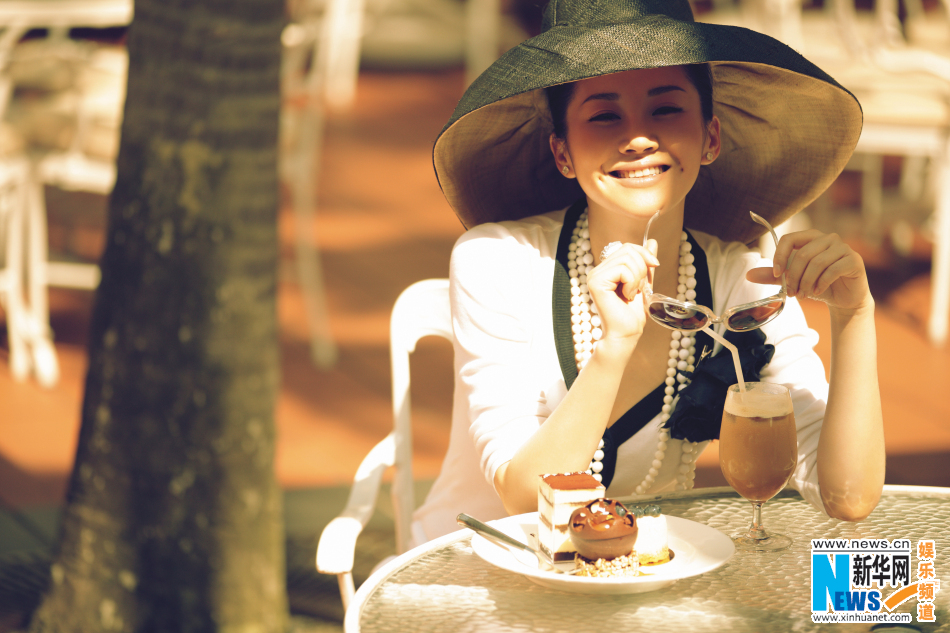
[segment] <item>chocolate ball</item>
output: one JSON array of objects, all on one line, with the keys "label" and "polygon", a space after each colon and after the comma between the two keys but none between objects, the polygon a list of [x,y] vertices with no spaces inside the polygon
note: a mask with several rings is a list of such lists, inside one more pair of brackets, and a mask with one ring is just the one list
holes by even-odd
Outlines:
[{"label": "chocolate ball", "polygon": [[572,513],[569,525],[569,536],[578,553],[587,559],[594,560],[599,558],[610,559],[630,554],[633,550],[638,532],[636,517],[619,502],[609,499],[598,499]]}]

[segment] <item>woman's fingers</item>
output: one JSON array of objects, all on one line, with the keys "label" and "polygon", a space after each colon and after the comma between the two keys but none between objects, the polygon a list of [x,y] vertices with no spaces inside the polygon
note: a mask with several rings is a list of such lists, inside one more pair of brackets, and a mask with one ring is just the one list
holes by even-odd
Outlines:
[{"label": "woman's fingers", "polygon": [[849,257],[842,257],[824,270],[821,276],[817,281],[811,296],[817,297],[821,296],[834,282],[843,277],[852,277],[854,270],[854,264]]},{"label": "woman's fingers", "polygon": [[659,261],[656,257],[658,250],[658,244],[657,240],[653,239],[649,239],[647,242],[647,248],[651,255],[653,255],[656,262],[655,265],[659,265]]},{"label": "woman's fingers", "polygon": [[[802,288],[809,289],[812,285],[805,285],[809,282],[813,284],[827,266],[837,259],[833,253],[826,252],[836,244],[842,244],[839,237],[834,234],[824,234],[814,230],[810,230],[786,235],[780,240],[775,259],[776,264],[784,269],[786,285],[789,296],[797,296]],[[789,249],[794,249],[794,257]]]},{"label": "woman's fingers", "polygon": [[773,269],[774,268],[764,267],[749,270],[746,274],[747,280],[754,283],[774,285],[781,285],[781,278],[774,276]]},{"label": "woman's fingers", "polygon": [[[615,251],[597,267],[592,272],[588,285],[593,284],[599,291],[616,290],[621,298],[628,302],[634,298],[639,290],[642,280],[647,276],[649,269],[659,265],[659,261],[653,253],[639,245],[629,244],[624,244],[621,248]],[[657,249],[655,240],[649,240],[648,248]]]},{"label": "woman's fingers", "polygon": [[[865,305],[871,300],[863,261],[860,256],[835,234],[824,234],[814,229],[783,236],[777,248],[772,272],[777,276],[784,271],[788,295],[814,297],[826,302],[832,307],[851,309]],[[746,276],[752,281],[767,283],[764,273],[752,271]]]},{"label": "woman's fingers", "polygon": [[658,242],[654,239],[649,239],[647,242],[646,247],[648,251],[653,257],[654,265],[649,267],[647,273],[647,281],[652,285],[653,282],[654,268],[659,265],[659,261],[657,257],[658,251]]},{"label": "woman's fingers", "polygon": [[621,299],[628,302],[636,296],[642,280],[646,274],[648,268],[642,258],[627,256],[611,257],[595,269],[591,276],[593,280],[589,277],[589,286],[601,291],[609,291],[616,292]]},{"label": "woman's fingers", "polygon": [[800,258],[803,260],[808,259],[804,263],[804,268],[795,288],[794,295],[802,294],[814,296],[817,282],[827,269],[846,254],[848,247],[841,242],[833,243],[822,242],[816,246],[823,248]]},{"label": "woman's fingers", "polygon": [[[602,320],[604,336],[618,337],[639,336],[642,332],[645,319],[642,300],[637,300],[639,291],[651,268],[660,264],[655,255],[650,251],[651,245],[646,248],[632,244],[626,244],[612,253],[588,275],[588,288],[592,299]],[[652,249],[657,248],[654,242]]]},{"label": "woman's fingers", "polygon": [[603,290],[616,292],[621,299],[628,302],[636,295],[640,281],[646,273],[647,267],[643,264],[642,260],[638,261],[634,258],[621,256],[605,261],[596,271],[596,288]]},{"label": "woman's fingers", "polygon": [[[785,235],[780,239],[773,258],[773,271],[775,277],[779,277],[789,266],[792,262],[789,261],[794,250],[801,248],[816,239],[826,235],[816,230],[810,230],[792,233]],[[829,234],[829,237],[833,236],[837,239],[837,235]]]}]

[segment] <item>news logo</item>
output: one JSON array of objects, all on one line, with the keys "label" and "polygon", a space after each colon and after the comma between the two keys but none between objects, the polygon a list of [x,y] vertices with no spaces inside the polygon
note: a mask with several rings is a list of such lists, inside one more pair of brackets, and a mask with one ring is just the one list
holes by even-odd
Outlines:
[{"label": "news logo", "polygon": [[[917,622],[935,622],[934,596],[939,590],[939,583],[934,566],[936,555],[936,541],[927,539],[919,540],[915,552],[909,539],[888,540],[882,539],[813,539],[811,560],[812,600],[812,620],[816,623],[874,622],[909,623],[914,619],[911,613],[894,613],[895,609],[912,598],[917,598]],[[912,554],[916,554],[917,564],[912,569]]]}]

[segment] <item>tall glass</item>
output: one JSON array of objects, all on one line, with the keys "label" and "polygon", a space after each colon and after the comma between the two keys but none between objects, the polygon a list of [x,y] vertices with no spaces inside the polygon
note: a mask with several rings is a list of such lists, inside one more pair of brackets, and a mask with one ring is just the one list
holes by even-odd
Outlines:
[{"label": "tall glass", "polygon": [[748,532],[732,536],[738,551],[779,551],[790,547],[791,539],[783,535],[767,532],[762,525],[761,506],[785,487],[797,464],[797,437],[791,398],[787,388],[778,384],[746,382],[746,393],[741,393],[738,385],[731,386],[727,393],[720,434],[719,453],[721,470],[729,485],[753,504],[753,520]]}]

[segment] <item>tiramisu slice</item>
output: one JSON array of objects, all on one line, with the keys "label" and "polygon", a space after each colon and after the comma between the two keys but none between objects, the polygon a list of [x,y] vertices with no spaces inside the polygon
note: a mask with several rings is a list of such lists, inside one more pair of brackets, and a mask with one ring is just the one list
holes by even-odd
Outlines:
[{"label": "tiramisu slice", "polygon": [[573,560],[575,551],[569,535],[570,517],[574,510],[604,496],[606,488],[590,475],[585,473],[542,475],[540,479],[538,498],[539,526],[538,525],[540,550],[553,562],[557,562]]}]

